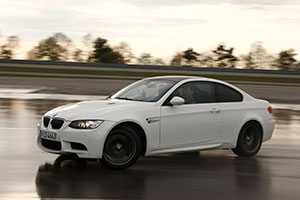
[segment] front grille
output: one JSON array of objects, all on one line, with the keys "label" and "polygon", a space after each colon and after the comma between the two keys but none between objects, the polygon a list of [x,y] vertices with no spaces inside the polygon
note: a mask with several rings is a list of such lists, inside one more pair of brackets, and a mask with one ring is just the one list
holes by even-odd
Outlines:
[{"label": "front grille", "polygon": [[62,119],[58,119],[55,118],[51,121],[51,125],[52,129],[60,129],[62,126],[64,122]]},{"label": "front grille", "polygon": [[87,150],[86,146],[80,143],[71,142],[71,147],[72,149],[81,150]]},{"label": "front grille", "polygon": [[48,127],[50,120],[50,118],[48,117],[44,117],[43,119],[43,123],[45,127]]},{"label": "front grille", "polygon": [[42,146],[43,146],[49,149],[58,151],[61,150],[61,142],[49,140],[41,138],[41,142]]}]

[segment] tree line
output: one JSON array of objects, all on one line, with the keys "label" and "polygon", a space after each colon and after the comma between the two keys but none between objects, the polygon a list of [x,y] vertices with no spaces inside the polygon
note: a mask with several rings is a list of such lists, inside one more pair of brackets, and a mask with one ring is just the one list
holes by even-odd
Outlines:
[{"label": "tree line", "polygon": [[[276,55],[269,54],[263,46],[262,42],[257,41],[251,45],[249,53],[238,56],[234,55],[234,48],[226,46],[224,43],[218,44],[216,48],[210,51],[202,52],[197,52],[192,48],[177,52],[167,64],[163,59],[154,57],[149,53],[143,53],[138,56],[134,55],[131,48],[125,41],[115,46],[110,45],[107,39],[99,37],[94,39],[91,34],[86,34],[82,39],[80,47],[76,47],[72,40],[69,37],[62,33],[56,33],[51,36],[42,40],[27,53],[27,59],[34,60],[68,61],[83,62],[113,63],[120,64],[164,65],[183,66],[215,67],[220,68],[234,68],[239,67],[251,69],[272,69],[295,70],[300,70],[300,62],[294,57],[297,55],[293,49],[282,50]],[[0,43],[0,59],[13,59],[15,56],[15,51],[20,45],[19,38],[16,36],[8,36],[3,44]]]}]

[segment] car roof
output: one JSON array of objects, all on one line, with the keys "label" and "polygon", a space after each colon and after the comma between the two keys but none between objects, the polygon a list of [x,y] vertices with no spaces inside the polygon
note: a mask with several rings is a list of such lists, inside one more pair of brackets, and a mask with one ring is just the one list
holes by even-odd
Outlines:
[{"label": "car roof", "polygon": [[161,80],[169,80],[179,82],[183,80],[190,79],[202,79],[205,77],[191,76],[158,76],[154,77],[144,78],[147,80],[156,80],[154,79]]},{"label": "car roof", "polygon": [[157,76],[155,77],[151,77],[143,79],[146,80],[168,80],[173,81],[177,83],[181,82],[198,81],[208,81],[218,83],[224,84],[226,85],[234,88],[241,92],[241,90],[235,86],[229,83],[225,82],[224,81],[211,78],[206,77],[192,76]]}]

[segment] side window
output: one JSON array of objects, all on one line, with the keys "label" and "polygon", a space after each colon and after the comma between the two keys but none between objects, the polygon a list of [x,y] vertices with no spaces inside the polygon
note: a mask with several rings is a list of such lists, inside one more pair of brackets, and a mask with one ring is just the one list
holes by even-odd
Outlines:
[{"label": "side window", "polygon": [[241,102],[243,100],[243,96],[237,91],[234,89],[228,86],[222,85],[224,84],[219,84],[215,83],[216,99],[217,102]]},{"label": "side window", "polygon": [[212,83],[208,82],[190,82],[182,85],[172,93],[170,97],[168,98],[169,100],[175,96],[177,96],[181,97],[185,100],[185,104],[189,104],[208,103],[215,102],[215,100],[214,87]]}]

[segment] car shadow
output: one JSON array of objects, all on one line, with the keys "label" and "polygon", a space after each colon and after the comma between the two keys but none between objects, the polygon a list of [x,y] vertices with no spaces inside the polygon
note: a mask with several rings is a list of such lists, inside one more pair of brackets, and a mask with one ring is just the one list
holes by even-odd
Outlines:
[{"label": "car shadow", "polygon": [[164,199],[168,198],[177,199],[187,199],[196,197],[200,195],[204,197],[219,198],[225,195],[229,198],[236,199],[242,198],[246,195],[253,195],[257,192],[261,195],[268,195],[269,182],[264,179],[268,170],[262,168],[259,159],[253,158],[239,158],[229,153],[219,153],[219,151],[211,151],[213,152],[195,153],[170,154],[140,158],[138,162],[130,168],[125,170],[111,170],[106,168],[97,162],[86,162],[76,159],[60,157],[52,164],[46,163],[40,166],[37,172],[36,179],[36,186],[38,195],[42,198],[77,198],[92,199],[96,198],[107,199],[141,199],[145,198],[154,199]]}]

